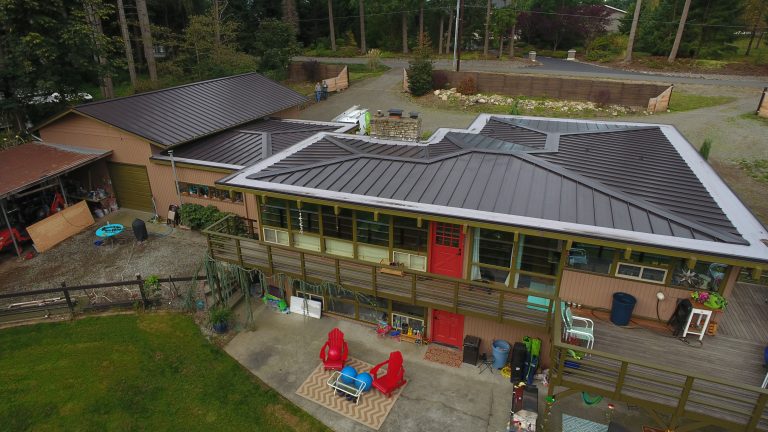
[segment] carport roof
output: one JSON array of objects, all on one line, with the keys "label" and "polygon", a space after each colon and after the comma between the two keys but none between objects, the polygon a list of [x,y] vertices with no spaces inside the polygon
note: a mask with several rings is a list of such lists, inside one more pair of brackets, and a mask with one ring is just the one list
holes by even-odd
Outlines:
[{"label": "carport roof", "polygon": [[109,156],[112,152],[108,150],[105,151],[38,142],[29,142],[0,152],[0,198],[4,198],[27,188],[86,165],[102,158]]}]

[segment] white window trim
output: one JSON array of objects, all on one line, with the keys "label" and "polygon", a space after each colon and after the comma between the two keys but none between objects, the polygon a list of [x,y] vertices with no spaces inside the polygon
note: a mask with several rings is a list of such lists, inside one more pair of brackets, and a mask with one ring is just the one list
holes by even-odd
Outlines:
[{"label": "white window trim", "polygon": [[[263,236],[264,242],[275,244],[289,246],[290,240],[283,242],[278,241],[280,237],[279,237],[278,233],[283,233],[286,239],[290,238],[289,232],[285,230],[280,230],[273,228],[267,227],[263,227]],[[267,240],[267,236],[266,234],[268,230],[274,232],[274,237],[276,241],[271,241]]]},{"label": "white window trim", "polygon": [[395,323],[394,317],[397,316],[401,318],[401,322],[402,322],[402,318],[405,318],[408,322],[410,328],[410,322],[413,321],[418,321],[421,323],[422,333],[426,328],[426,320],[421,318],[417,318],[410,315],[405,314],[396,312],[392,312],[391,315],[391,323],[394,327],[394,321]]},{"label": "white window trim", "polygon": [[[666,282],[668,274],[668,269],[663,267],[649,266],[635,263],[627,262],[618,262],[615,269],[614,276],[620,278],[640,281],[644,282],[664,285]],[[643,272],[646,268],[650,269],[664,272],[664,278],[660,281],[648,279],[642,277]],[[619,273],[620,268],[622,265],[631,266],[635,267],[640,268],[640,276],[632,276]]]},{"label": "white window trim", "polygon": [[[393,250],[392,261],[395,262],[401,263],[407,268],[414,270],[423,272],[427,272],[428,264],[428,259],[425,255],[415,254],[408,252],[401,251],[397,250]],[[415,268],[412,264],[412,257],[417,257],[423,259],[424,264],[424,268]],[[399,254],[402,255],[407,256],[407,262],[402,262],[397,260],[395,254]]]}]

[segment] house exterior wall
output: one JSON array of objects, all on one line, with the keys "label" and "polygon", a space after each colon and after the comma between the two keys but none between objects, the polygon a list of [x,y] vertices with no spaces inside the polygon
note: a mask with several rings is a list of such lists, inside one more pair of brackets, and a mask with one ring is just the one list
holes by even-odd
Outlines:
[{"label": "house exterior wall", "polygon": [[287,119],[298,118],[299,114],[301,110],[300,107],[293,107],[285,110],[274,113],[269,116],[271,117]]},{"label": "house exterior wall", "polygon": [[471,335],[481,338],[480,353],[487,353],[488,357],[492,358],[492,343],[494,339],[501,339],[509,342],[511,346],[516,342],[522,342],[524,336],[539,338],[542,342],[540,364],[543,369],[549,367],[549,359],[548,355],[550,347],[549,336],[543,332],[538,332],[481,318],[470,316],[465,316],[464,323],[464,336]]},{"label": "house exterior wall", "polygon": [[113,162],[140,165],[147,165],[152,152],[150,144],[146,141],[119,129],[89,118],[76,114],[70,114],[40,129],[41,138],[46,142],[103,150],[111,150],[113,153],[109,160]]}]

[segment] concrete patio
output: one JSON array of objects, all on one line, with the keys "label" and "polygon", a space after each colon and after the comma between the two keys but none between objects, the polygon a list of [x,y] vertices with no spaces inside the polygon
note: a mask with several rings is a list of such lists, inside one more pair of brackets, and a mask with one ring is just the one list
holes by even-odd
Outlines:
[{"label": "concrete patio", "polygon": [[[512,385],[495,370],[493,375],[487,372],[480,374],[478,367],[462,364],[460,368],[454,368],[423,360],[427,347],[377,337],[372,327],[359,323],[326,316],[319,320],[294,314],[281,314],[258,303],[253,309],[254,323],[253,330],[240,332],[226,345],[225,350],[245,367],[271,387],[334,430],[339,431],[373,431],[367,427],[297,395],[296,391],[319,363],[318,353],[332,327],[339,327],[344,333],[350,349],[350,355],[370,364],[376,364],[386,359],[390,351],[399,350],[403,353],[408,383],[399,399],[379,430],[383,432],[417,431],[472,431],[505,432],[512,403]],[[593,406],[586,406],[579,393],[558,401],[553,408],[548,422],[542,430],[557,432],[562,430],[562,415],[567,414],[606,425],[609,419],[608,398]],[[622,403],[614,403],[615,407],[610,416],[616,425],[620,424],[625,428],[616,430],[640,431],[642,425],[653,425],[652,421],[640,410]],[[539,401],[540,415],[544,415],[546,387],[540,387]],[[241,304],[237,314],[241,320],[245,313]]]}]

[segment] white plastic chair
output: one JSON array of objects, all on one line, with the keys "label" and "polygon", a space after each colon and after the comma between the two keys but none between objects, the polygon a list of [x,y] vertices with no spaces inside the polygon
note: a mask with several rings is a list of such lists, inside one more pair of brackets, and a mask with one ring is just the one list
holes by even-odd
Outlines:
[{"label": "white plastic chair", "polygon": [[[563,337],[566,341],[571,337],[588,342],[587,343],[586,349],[592,349],[594,344],[594,322],[590,319],[572,315],[570,308],[563,302],[561,302],[561,312],[563,320]],[[574,322],[580,323],[581,324],[575,327]]]}]

